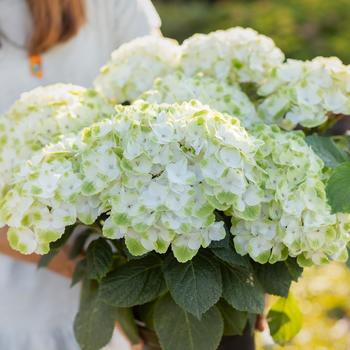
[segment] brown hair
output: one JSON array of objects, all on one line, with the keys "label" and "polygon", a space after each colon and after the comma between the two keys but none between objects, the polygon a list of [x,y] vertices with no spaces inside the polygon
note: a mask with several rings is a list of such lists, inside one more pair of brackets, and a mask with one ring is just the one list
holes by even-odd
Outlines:
[{"label": "brown hair", "polygon": [[33,25],[33,31],[29,43],[28,49],[30,54],[40,54],[50,49],[56,45],[67,41],[77,34],[82,25],[85,23],[86,17],[84,0],[26,0],[32,17]]}]

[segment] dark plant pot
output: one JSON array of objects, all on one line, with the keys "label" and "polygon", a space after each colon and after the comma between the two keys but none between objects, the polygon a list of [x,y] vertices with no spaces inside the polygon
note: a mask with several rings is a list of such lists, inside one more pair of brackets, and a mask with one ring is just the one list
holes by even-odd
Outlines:
[{"label": "dark plant pot", "polygon": [[[255,350],[254,334],[251,334],[249,327],[247,327],[244,332],[243,336],[224,336],[217,350]],[[140,336],[144,339],[145,345],[144,350],[161,350],[156,334],[152,331],[144,327],[140,327]]]},{"label": "dark plant pot", "polygon": [[249,327],[247,327],[244,332],[242,336],[225,336],[223,337],[219,347],[218,350],[255,350],[255,347],[254,334],[252,334]]}]

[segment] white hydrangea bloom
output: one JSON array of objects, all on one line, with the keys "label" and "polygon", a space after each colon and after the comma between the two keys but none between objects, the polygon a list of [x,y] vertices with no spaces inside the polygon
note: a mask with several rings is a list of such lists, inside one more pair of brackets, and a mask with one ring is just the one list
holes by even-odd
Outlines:
[{"label": "white hydrangea bloom", "polygon": [[299,124],[305,127],[310,128],[318,126],[324,123],[328,118],[330,114],[350,114],[350,66],[345,66],[338,58],[332,57],[328,58],[322,57],[317,57],[311,61],[301,61],[289,59],[286,63],[275,69],[270,78],[260,88],[258,92],[261,95],[266,97],[258,108],[259,115],[266,123],[276,123],[285,129],[291,129]]},{"label": "white hydrangea bloom", "polygon": [[248,28],[235,27],[227,30],[221,30],[206,34],[196,34],[183,42],[182,47],[181,65],[184,71],[188,75],[192,75],[199,72],[215,77],[222,80],[228,78],[235,83],[245,83],[250,82],[260,84],[269,76],[272,70],[283,62],[284,56],[280,49],[276,47],[272,39],[258,33],[252,29]]},{"label": "white hydrangea bloom", "polygon": [[66,227],[75,223],[77,219],[88,225],[93,223],[102,212],[100,200],[93,196],[86,196],[82,195],[84,185],[81,167],[82,159],[75,157],[76,152],[83,147],[78,135],[74,137],[78,140],[74,143],[71,138],[68,142],[50,145],[37,152],[31,160],[23,164],[15,174],[13,183],[0,203],[0,224],[9,226],[8,236],[11,247],[25,254],[35,253],[42,254],[49,252],[49,244],[62,236]]},{"label": "white hydrangea bloom", "polygon": [[10,181],[12,172],[15,167],[28,159],[37,151],[51,142],[55,142],[59,140],[60,136],[81,130],[82,128],[108,116],[114,111],[95,91],[86,89],[75,85],[58,84],[49,86],[37,88],[29,92],[22,94],[21,98],[0,118],[0,193],[8,183]]},{"label": "white hydrangea bloom", "polygon": [[[201,246],[206,248],[212,240],[220,240],[226,235],[222,223],[215,222],[214,210],[220,208],[230,209],[238,216],[244,216],[249,207],[244,198],[249,187],[256,187],[255,183],[245,175],[245,165],[252,164],[252,176],[257,177],[259,171],[253,163],[257,145],[240,126],[238,120],[231,117],[226,117],[194,101],[180,105],[154,105],[140,101],[128,108],[117,107],[119,118],[116,127],[122,150],[120,166],[122,170],[121,179],[111,188],[104,191],[103,197],[108,203],[103,206],[111,208],[111,215],[104,233],[110,237],[125,237],[126,243],[131,253],[138,255],[154,249],[161,253],[166,251],[170,244],[178,261],[185,261],[192,258]],[[234,153],[238,159],[235,164],[225,163],[225,155],[229,152]],[[261,202],[261,192],[257,187],[256,191],[257,205]],[[241,184],[236,186],[235,180]]]},{"label": "white hydrangea bloom", "polygon": [[264,202],[258,215],[253,221],[233,219],[232,232],[235,236],[234,241],[236,249],[240,254],[248,254],[255,260],[261,263],[274,262],[286,259],[288,256],[297,257],[299,264],[303,266],[323,263],[329,260],[341,260],[347,257],[346,245],[349,240],[350,215],[339,216],[332,214],[326,198],[324,183],[321,181],[323,164],[306,143],[302,132],[284,132],[275,126],[260,125],[255,127],[250,131],[259,139],[264,141],[264,145],[260,148],[256,155],[257,163],[265,172],[261,185],[264,189]]},{"label": "white hydrangea bloom", "polygon": [[248,127],[257,122],[257,117],[255,107],[246,94],[242,91],[238,85],[230,85],[225,82],[206,76],[200,73],[190,78],[179,71],[177,72],[155,80],[152,89],[141,95],[141,99],[147,100],[152,103],[179,103],[195,99],[222,113],[227,113],[240,119],[244,126]]},{"label": "white hydrangea bloom", "polygon": [[[12,247],[26,254],[48,252],[50,243],[61,237],[67,226],[80,222],[90,226],[103,214],[103,236],[112,239],[123,239],[132,255],[141,255],[150,251],[164,253],[171,247],[177,259],[183,263],[192,258],[200,248],[225,237],[224,223],[217,220],[217,210],[232,218],[232,232],[236,251],[261,263],[281,261],[289,256],[296,257],[301,266],[346,259],[350,225],[350,215],[332,214],[325,195],[324,165],[305,142],[301,132],[283,132],[277,126],[255,125],[258,119],[289,129],[298,125],[312,127],[322,124],[331,113],[350,113],[349,95],[349,68],[334,58],[317,58],[309,62],[290,60],[283,64],[284,56],[270,39],[250,29],[233,28],[204,35],[198,34],[186,40],[182,46],[171,40],[158,37],[143,37],[124,45],[114,52],[110,61],[102,70],[95,83],[98,92],[70,85],[57,85],[37,89],[22,96],[0,122],[0,226],[9,225],[8,238]],[[259,87],[258,93],[265,98],[256,111],[253,104],[239,86],[243,83]],[[116,102],[133,102],[132,106],[109,106]],[[250,130],[248,135],[238,119]],[[99,93],[105,96],[110,104],[100,97]],[[147,101],[134,100],[140,96]]]},{"label": "white hydrangea bloom", "polygon": [[158,77],[170,73],[178,64],[180,53],[180,48],[177,42],[171,39],[155,36],[144,36],[122,45],[112,53],[110,61],[102,68],[99,75],[95,81],[94,85],[97,90],[110,100],[111,103],[117,103],[130,102],[137,98],[143,92],[151,88],[154,80]]},{"label": "white hydrangea bloom", "polygon": [[[110,214],[103,228],[105,236],[111,238],[125,238],[126,244],[132,254],[139,255],[152,250],[162,253],[171,245],[175,255],[179,261],[187,261],[195,255],[200,247],[207,247],[212,240],[222,240],[226,234],[222,222],[216,222],[215,209],[230,211],[237,218],[254,218],[264,195],[258,185],[261,173],[254,160],[259,143],[248,135],[235,118],[221,114],[195,101],[179,105],[157,104],[140,101],[131,106],[116,106],[116,117],[93,125],[74,138],[63,139],[61,143],[49,146],[41,151],[41,155],[25,165],[16,175],[16,182],[1,202],[0,211],[0,220],[11,227],[9,237],[12,247],[26,253],[34,251],[41,253],[47,251],[50,242],[60,237],[66,226],[74,223],[78,219],[89,226],[102,212]],[[12,211],[17,205],[20,210]]]}]

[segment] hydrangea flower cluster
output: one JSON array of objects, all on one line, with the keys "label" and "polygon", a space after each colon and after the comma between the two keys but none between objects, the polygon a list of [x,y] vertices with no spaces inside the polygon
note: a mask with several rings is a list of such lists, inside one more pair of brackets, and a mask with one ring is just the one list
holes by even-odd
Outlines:
[{"label": "hydrangea flower cluster", "polygon": [[92,224],[101,213],[108,212],[110,217],[104,222],[103,233],[108,238],[125,238],[126,244],[132,254],[139,255],[152,250],[162,253],[171,245],[175,255],[179,261],[186,261],[194,256],[200,247],[207,247],[212,240],[222,240],[225,235],[224,223],[215,221],[215,209],[228,210],[238,218],[249,218],[263,199],[263,194],[258,185],[260,171],[254,160],[259,143],[247,134],[237,119],[220,114],[195,101],[178,105],[156,105],[142,101],[127,107],[118,106],[116,117],[93,125],[74,138],[63,139],[61,143],[47,147],[38,155],[25,165],[17,175],[15,184],[0,204],[0,217],[2,222],[10,227],[8,234],[12,247],[24,253],[47,252],[49,243],[62,236],[65,226],[75,223],[76,218],[86,224]]},{"label": "hydrangea flower cluster", "polygon": [[157,77],[165,75],[171,72],[178,64],[180,53],[180,48],[177,42],[171,39],[154,36],[144,36],[122,45],[112,53],[110,61],[102,68],[99,75],[96,79],[94,85],[99,92],[109,99],[111,103],[118,103],[131,102],[137,98],[143,92],[151,88],[153,82]]},{"label": "hydrangea flower cluster", "polygon": [[350,220],[350,215],[333,215],[327,202],[324,184],[321,180],[323,163],[306,143],[302,132],[283,132],[276,126],[258,125],[251,130],[252,134],[265,143],[259,149],[256,155],[257,164],[265,171],[261,186],[264,190],[264,202],[258,216],[255,221],[239,220],[233,218],[232,232],[235,236],[234,241],[236,249],[242,255],[248,254],[255,260],[261,263],[274,262],[286,259],[288,255],[298,258],[298,263],[302,266],[325,263],[329,260],[344,260],[347,256],[346,246],[349,240]]},{"label": "hydrangea flower cluster", "polygon": [[152,89],[141,95],[141,99],[147,100],[152,103],[176,103],[183,102],[195,99],[222,113],[227,113],[240,119],[245,128],[251,126],[257,119],[255,107],[246,94],[240,89],[239,85],[230,85],[225,82],[206,76],[200,73],[191,77],[185,75],[180,71],[155,80]]},{"label": "hydrangea flower cluster", "polygon": [[245,83],[263,83],[270,74],[272,70],[283,62],[284,56],[281,50],[277,48],[271,39],[249,28],[236,27],[230,29],[213,32],[207,35],[197,34],[187,39],[180,47],[175,40],[159,37],[149,36],[138,38],[122,46],[113,52],[110,60],[101,70],[94,84],[96,90],[102,94],[113,104],[117,103],[132,102],[144,92],[150,89],[155,79],[171,73],[177,70],[182,70],[188,77],[200,73],[217,79],[221,82],[227,79],[232,84]]},{"label": "hydrangea flower cluster", "polygon": [[259,90],[259,94],[266,97],[258,108],[259,115],[266,123],[277,123],[282,127],[286,129],[292,129],[298,124],[308,128],[319,126],[327,120],[330,114],[350,114],[350,67],[345,65],[337,58],[317,57],[310,61],[300,61],[290,59],[285,63],[276,68],[271,76]]},{"label": "hydrangea flower cluster", "polygon": [[45,87],[40,87],[22,95],[21,97],[0,120],[0,194],[10,180],[13,169],[23,161],[29,159],[32,154],[39,150],[45,145],[51,142],[57,142],[61,135],[81,130],[84,127],[109,115],[114,110],[95,91],[72,85],[58,84]]},{"label": "hydrangea flower cluster", "polygon": [[[233,28],[204,35],[196,34],[180,46],[172,40],[159,37],[144,37],[124,45],[113,53],[110,61],[101,71],[95,82],[97,92],[70,85],[58,85],[37,89],[23,95],[0,122],[0,225],[9,225],[8,236],[11,246],[25,254],[48,252],[50,243],[61,237],[66,227],[79,221],[87,225],[103,220],[103,236],[112,239],[124,238],[131,255],[141,255],[150,251],[165,253],[170,246],[179,261],[184,262],[192,258],[201,247],[208,247],[211,241],[224,239],[225,235],[224,223],[216,221],[216,212],[220,211],[232,217],[232,232],[237,252],[261,263],[283,261],[289,256],[296,257],[301,266],[324,263],[329,260],[344,260],[347,255],[346,245],[349,241],[350,219],[348,215],[332,214],[326,198],[324,181],[325,172],[323,163],[306,143],[302,132],[285,132],[276,126],[260,125],[259,121],[289,129],[299,124],[306,127],[318,126],[327,120],[330,113],[350,113],[349,94],[349,68],[334,58],[318,58],[306,62],[290,60],[283,64],[284,56],[270,39],[250,29]],[[262,98],[256,110],[254,104],[243,91],[252,85]],[[130,102],[129,106],[111,104]],[[241,126],[239,119],[249,132]]]},{"label": "hydrangea flower cluster", "polygon": [[281,50],[277,48],[272,40],[268,37],[261,35],[252,29],[248,28],[235,27],[227,30],[221,30],[210,33],[206,35],[202,34],[196,34],[183,42],[182,47],[181,65],[184,71],[188,75],[192,75],[199,72],[215,77],[221,80],[228,78],[233,82],[245,83],[249,82],[261,84],[268,77],[272,70],[280,65],[284,60],[284,55]]}]

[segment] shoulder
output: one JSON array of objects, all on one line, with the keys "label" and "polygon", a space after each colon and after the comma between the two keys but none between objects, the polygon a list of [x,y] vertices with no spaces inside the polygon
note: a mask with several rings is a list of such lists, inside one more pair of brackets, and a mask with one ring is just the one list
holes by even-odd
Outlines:
[{"label": "shoulder", "polygon": [[154,16],[158,17],[158,16],[154,7],[151,1],[152,0],[112,0],[110,1],[114,3],[114,7],[117,13],[118,11],[121,15],[125,13],[130,11],[137,12],[141,12],[148,16]]},{"label": "shoulder", "polygon": [[161,22],[159,15],[150,0],[87,0],[88,10],[88,14],[90,22],[97,22],[99,28],[103,28],[108,32],[113,48],[117,47],[123,43],[127,42],[137,37],[142,36],[149,35],[160,30]]},{"label": "shoulder", "polygon": [[88,13],[92,17],[103,17],[108,23],[115,24],[119,22],[141,20],[146,21],[150,26],[159,28],[161,24],[160,18],[155,8],[150,0],[106,0],[102,1],[98,0],[87,0]]}]

